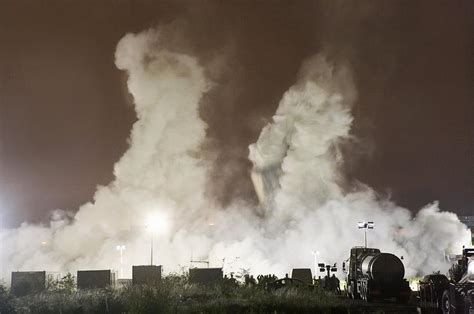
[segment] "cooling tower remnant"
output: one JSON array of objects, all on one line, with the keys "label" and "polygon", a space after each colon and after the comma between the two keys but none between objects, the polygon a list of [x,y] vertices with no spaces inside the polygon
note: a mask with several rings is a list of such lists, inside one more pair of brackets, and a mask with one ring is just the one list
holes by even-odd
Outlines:
[{"label": "cooling tower remnant", "polygon": [[262,169],[258,169],[254,168],[251,173],[251,178],[256,194],[261,205],[265,208],[271,205],[270,203],[272,202],[274,192],[279,188],[279,178],[281,174],[281,167],[277,166]]}]

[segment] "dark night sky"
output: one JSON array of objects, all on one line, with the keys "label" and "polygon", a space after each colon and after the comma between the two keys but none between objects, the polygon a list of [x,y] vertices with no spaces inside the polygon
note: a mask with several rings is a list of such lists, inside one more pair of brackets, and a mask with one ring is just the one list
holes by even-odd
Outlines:
[{"label": "dark night sky", "polygon": [[110,183],[114,164],[127,148],[127,137],[136,116],[123,90],[124,77],[114,66],[115,45],[125,33],[179,20],[179,31],[187,42],[185,46],[205,64],[225,50],[228,69],[214,78],[220,87],[209,94],[203,102],[201,116],[209,124],[208,139],[202,151],[216,159],[208,192],[224,204],[240,197],[254,199],[248,173],[247,146],[255,141],[262,127],[273,113],[282,94],[295,80],[298,68],[303,59],[324,49],[333,59],[350,62],[355,74],[359,97],[353,111],[356,118],[354,131],[359,141],[346,150],[348,176],[367,183],[382,193],[391,193],[394,200],[414,211],[432,200],[439,200],[442,208],[462,214],[472,214],[474,201],[473,141],[474,127],[472,6],[470,1],[330,1],[236,0],[140,1],[120,0],[98,1],[46,1],[0,0],[0,213],[3,225],[14,226],[23,221],[45,221],[51,208],[77,210],[78,206],[90,200],[97,185]]}]

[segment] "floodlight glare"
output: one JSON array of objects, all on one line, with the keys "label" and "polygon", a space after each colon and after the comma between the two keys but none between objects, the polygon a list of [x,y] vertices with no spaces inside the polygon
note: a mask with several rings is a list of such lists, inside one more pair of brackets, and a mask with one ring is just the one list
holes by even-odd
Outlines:
[{"label": "floodlight glare", "polygon": [[123,270],[123,252],[126,248],[126,246],[124,245],[117,245],[116,248],[116,250],[120,252],[120,277],[122,278],[124,277]]},{"label": "floodlight glare", "polygon": [[168,228],[168,221],[167,216],[160,212],[154,212],[147,217],[146,224],[147,229],[154,234],[166,232]]},{"label": "floodlight glare", "polygon": [[150,265],[153,265],[154,249],[154,235],[159,233],[163,233],[167,231],[169,226],[167,216],[162,212],[153,212],[149,214],[145,223],[146,227],[151,234],[150,249]]}]

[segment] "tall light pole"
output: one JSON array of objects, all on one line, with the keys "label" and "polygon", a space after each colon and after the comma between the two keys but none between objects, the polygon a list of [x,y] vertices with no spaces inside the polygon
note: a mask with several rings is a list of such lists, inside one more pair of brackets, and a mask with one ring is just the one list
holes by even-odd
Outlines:
[{"label": "tall light pole", "polygon": [[367,229],[374,229],[374,222],[370,221],[368,222],[358,222],[358,228],[360,229],[364,229],[364,238],[365,248],[367,248]]},{"label": "tall light pole", "polygon": [[150,265],[153,265],[154,251],[154,235],[159,232],[165,232],[168,226],[167,219],[168,218],[161,213],[155,212],[148,217],[146,225],[149,230],[151,236],[150,247]]},{"label": "tall light pole", "polygon": [[151,267],[153,265],[154,249],[154,234],[156,231],[153,225],[149,224],[148,223],[147,228],[149,228],[150,236],[150,263]]},{"label": "tall light pole", "polygon": [[320,254],[320,252],[318,251],[311,251],[311,253],[314,257],[314,262],[315,271],[314,273],[316,277],[318,265],[317,263],[317,260]]},{"label": "tall light pole", "polygon": [[116,248],[116,250],[120,252],[120,278],[122,278],[124,277],[123,272],[123,252],[126,248],[126,246],[124,245],[117,245]]},{"label": "tall light pole", "polygon": [[154,241],[154,235],[152,231],[151,234],[151,238],[150,255],[150,265],[153,266],[153,264],[154,246],[153,239]]}]

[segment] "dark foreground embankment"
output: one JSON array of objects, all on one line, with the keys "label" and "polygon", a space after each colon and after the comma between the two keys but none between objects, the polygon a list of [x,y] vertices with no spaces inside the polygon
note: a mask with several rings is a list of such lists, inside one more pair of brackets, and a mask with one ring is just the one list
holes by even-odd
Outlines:
[{"label": "dark foreground embankment", "polygon": [[0,292],[0,313],[133,313],[416,313],[414,307],[389,303],[373,303],[355,302],[339,296],[332,295],[317,289],[313,291],[290,289],[282,289],[272,292],[268,292],[258,287],[245,287],[234,285],[220,285],[213,288],[205,288],[188,284],[183,278],[176,276],[171,276],[164,279],[159,286],[154,287],[144,286],[128,286],[118,289],[106,289],[79,291],[62,286],[52,287],[43,293],[16,298],[12,297],[6,289],[2,288]]}]

